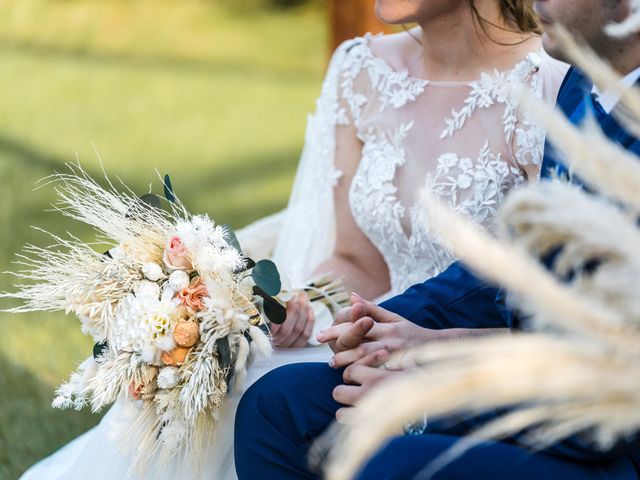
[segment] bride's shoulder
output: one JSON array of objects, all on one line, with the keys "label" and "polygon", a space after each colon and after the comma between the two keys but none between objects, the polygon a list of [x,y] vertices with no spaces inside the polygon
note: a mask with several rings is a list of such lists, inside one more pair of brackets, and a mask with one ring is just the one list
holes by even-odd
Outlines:
[{"label": "bride's shoulder", "polygon": [[415,58],[421,54],[422,47],[415,31],[403,31],[398,33],[383,35],[379,35],[371,37],[369,43],[369,47],[373,55],[383,60],[393,69],[398,71],[406,69],[412,62]]},{"label": "bride's shoulder", "polygon": [[420,45],[411,32],[404,31],[397,33],[384,35],[380,34],[375,35],[368,33],[363,36],[354,38],[346,41],[337,49],[353,60],[371,60],[382,62],[387,65],[393,70],[398,71],[404,70],[410,64],[412,59],[419,54]]}]

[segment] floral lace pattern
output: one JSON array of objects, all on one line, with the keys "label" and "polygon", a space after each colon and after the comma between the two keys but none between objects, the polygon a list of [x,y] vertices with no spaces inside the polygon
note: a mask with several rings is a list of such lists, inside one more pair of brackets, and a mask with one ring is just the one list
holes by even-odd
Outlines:
[{"label": "floral lace pattern", "polygon": [[[342,69],[340,87],[340,101],[347,106],[340,119],[347,121],[349,112],[363,144],[362,156],[350,188],[350,205],[356,223],[383,255],[390,271],[392,292],[396,293],[438,274],[456,259],[437,240],[426,224],[426,216],[420,203],[404,206],[399,198],[396,177],[399,168],[410,162],[426,162],[427,158],[412,158],[406,145],[407,138],[416,128],[413,121],[401,123],[390,129],[367,121],[367,115],[374,115],[388,109],[399,110],[417,100],[431,87],[429,81],[413,78],[405,71],[396,72],[383,60],[372,53],[366,37],[351,46]],[[440,140],[453,139],[479,112],[502,108],[503,132],[501,139],[502,151],[488,141],[483,144],[474,158],[451,151],[430,160],[433,165],[421,183],[455,211],[466,215],[474,221],[489,226],[498,206],[509,189],[525,181],[522,165],[541,165],[544,137],[544,131],[518,112],[518,105],[512,98],[511,85],[528,84],[537,96],[541,96],[540,83],[537,79],[538,63],[534,53],[508,71],[482,75],[478,81],[467,83],[468,95],[459,108],[454,108],[444,122]],[[363,72],[367,74],[368,89],[359,91],[357,79]],[[408,234],[403,226],[408,217],[411,228]],[[506,159],[505,148],[511,157]],[[379,108],[366,108],[377,104]]]},{"label": "floral lace pattern", "polygon": [[[356,91],[355,85],[357,77],[364,71],[368,74],[370,85],[375,91],[380,103],[379,111],[383,112],[388,106],[397,109],[414,100],[423,93],[428,81],[410,77],[408,71],[404,70],[399,72],[394,71],[384,60],[374,55],[367,44],[372,35],[369,34],[363,38],[354,40],[348,48],[348,53],[343,64],[340,88],[342,92],[342,98],[348,105],[356,126],[360,126],[362,118],[362,108],[368,101],[367,96]],[[347,118],[343,108],[341,118],[343,122]]]},{"label": "floral lace pattern", "polygon": [[[493,214],[497,206],[501,204],[504,194],[512,187],[523,183],[525,179],[522,171],[502,160],[501,155],[491,153],[488,143],[485,143],[475,162],[468,158],[459,158],[454,152],[439,157],[435,173],[427,177],[427,188],[446,202],[453,211],[464,214],[478,222],[485,223]],[[471,195],[462,198],[461,192],[471,191]]]}]

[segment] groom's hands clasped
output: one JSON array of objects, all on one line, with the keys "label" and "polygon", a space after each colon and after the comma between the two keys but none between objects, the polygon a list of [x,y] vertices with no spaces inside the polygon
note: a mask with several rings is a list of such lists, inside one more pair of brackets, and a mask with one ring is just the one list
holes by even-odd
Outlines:
[{"label": "groom's hands clasped", "polygon": [[336,415],[336,420],[341,421],[343,417],[365,394],[379,383],[386,380],[391,377],[401,373],[401,370],[393,370],[389,368],[387,362],[390,358],[391,354],[385,350],[378,350],[346,368],[343,373],[343,378],[344,384],[336,386],[332,393],[334,400],[346,406],[337,410]]}]

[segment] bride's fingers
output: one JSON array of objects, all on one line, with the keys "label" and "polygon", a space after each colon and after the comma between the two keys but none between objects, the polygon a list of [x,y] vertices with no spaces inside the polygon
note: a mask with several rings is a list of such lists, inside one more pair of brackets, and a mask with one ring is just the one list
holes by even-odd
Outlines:
[{"label": "bride's fingers", "polygon": [[316,338],[319,342],[324,343],[331,342],[337,340],[340,336],[342,334],[352,327],[352,323],[345,323],[338,325],[334,325],[324,330],[317,333]]},{"label": "bride's fingers", "polygon": [[330,361],[330,366],[334,368],[342,368],[357,362],[380,350],[384,349],[384,345],[380,342],[376,341],[377,342],[368,342],[360,344],[358,347],[337,353]]},{"label": "bride's fingers", "polygon": [[315,315],[312,307],[309,302],[307,309],[307,323],[303,334],[305,339],[305,346],[312,334],[315,324]]},{"label": "bride's fingers", "polygon": [[352,292],[350,299],[351,307],[344,307],[338,311],[334,320],[334,325],[337,325],[345,323],[352,323],[366,315],[366,309],[363,303],[365,301],[358,295]]},{"label": "bride's fingers", "polygon": [[364,340],[369,331],[373,328],[375,322],[370,317],[365,317],[360,319],[354,323],[341,334],[336,340],[333,350],[337,353],[358,347]]},{"label": "bride's fingers", "polygon": [[349,311],[349,316],[352,322],[354,322],[367,315],[367,310],[365,305],[362,300],[357,303],[353,304]]},{"label": "bride's fingers", "polygon": [[291,347],[296,348],[301,348],[307,345],[308,341],[311,336],[315,322],[315,318],[312,307],[309,303],[304,310],[304,320],[298,323],[301,325],[302,330],[300,334],[296,340],[291,344]]},{"label": "bride's fingers", "polygon": [[334,319],[333,324],[334,326],[337,325],[354,322],[351,316],[351,307],[344,307],[339,310]]},{"label": "bride's fingers", "polygon": [[300,335],[304,328],[304,324],[300,325],[300,323],[305,320],[301,316],[301,308],[300,301],[296,298],[295,298],[287,302],[287,315],[285,321],[280,325],[272,325],[271,332],[273,345],[279,347],[290,347]]}]

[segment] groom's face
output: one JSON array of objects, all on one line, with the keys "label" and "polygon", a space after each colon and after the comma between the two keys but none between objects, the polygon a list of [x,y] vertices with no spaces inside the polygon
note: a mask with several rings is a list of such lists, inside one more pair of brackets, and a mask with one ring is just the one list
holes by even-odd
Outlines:
[{"label": "groom's face", "polygon": [[543,38],[545,50],[551,55],[562,60],[566,60],[561,49],[552,27],[556,24],[562,24],[574,35],[584,40],[595,52],[608,59],[615,52],[615,48],[620,48],[620,44],[604,33],[604,27],[609,23],[622,21],[629,13],[628,0],[536,0],[535,9],[539,16],[545,32]]}]

